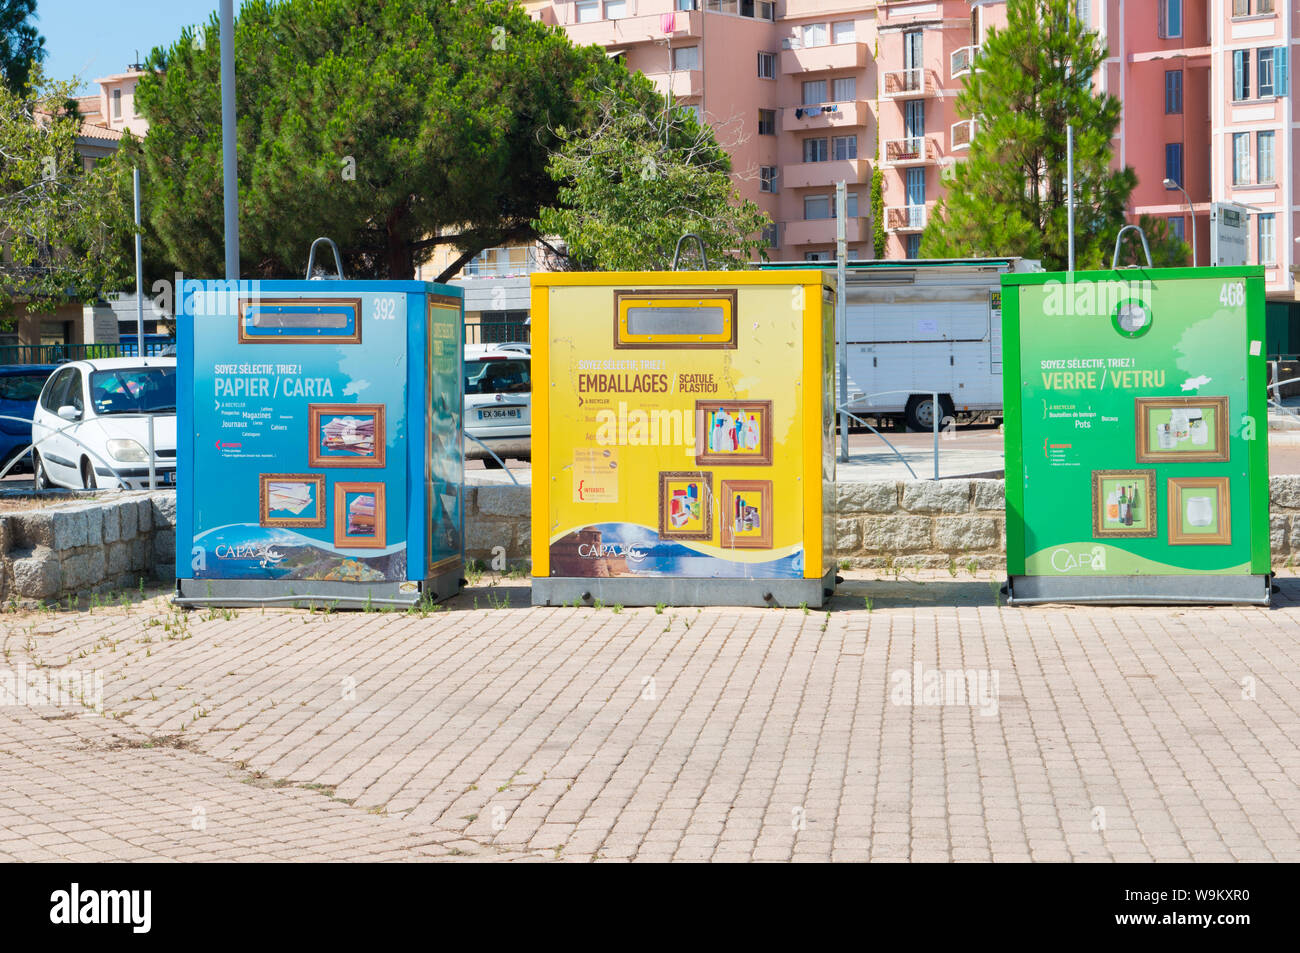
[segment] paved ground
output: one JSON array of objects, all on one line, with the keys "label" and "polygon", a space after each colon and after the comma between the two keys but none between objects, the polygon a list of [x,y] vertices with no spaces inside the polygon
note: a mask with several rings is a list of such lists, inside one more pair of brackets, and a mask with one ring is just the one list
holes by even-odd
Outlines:
[{"label": "paved ground", "polygon": [[[992,580],[940,573],[916,580],[854,576],[829,611],[528,608],[519,582],[485,580],[450,607],[430,613],[176,612],[159,599],[91,610],[2,615],[0,675],[101,674],[104,716],[79,705],[0,705],[0,860],[128,859],[1005,860],[1300,860],[1300,579],[1284,578],[1277,608],[1262,610],[1001,608]],[[968,692],[952,678],[943,692],[932,679],[959,670],[971,673]],[[917,691],[905,683],[921,666]]]}]

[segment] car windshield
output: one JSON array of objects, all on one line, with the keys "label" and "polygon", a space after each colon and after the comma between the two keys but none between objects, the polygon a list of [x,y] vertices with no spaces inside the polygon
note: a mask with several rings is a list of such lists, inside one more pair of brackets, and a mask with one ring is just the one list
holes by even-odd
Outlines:
[{"label": "car windshield", "polygon": [[520,360],[496,359],[466,360],[465,365],[465,394],[526,393],[530,391],[529,361]]},{"label": "car windshield", "polygon": [[0,376],[0,400],[27,402],[35,402],[38,398],[43,386],[49,374],[14,375]]},{"label": "car windshield", "polygon": [[176,391],[175,368],[170,366],[153,367],[130,367],[93,372],[90,377],[90,395],[94,412],[98,415],[129,413],[174,412],[176,408]]}]

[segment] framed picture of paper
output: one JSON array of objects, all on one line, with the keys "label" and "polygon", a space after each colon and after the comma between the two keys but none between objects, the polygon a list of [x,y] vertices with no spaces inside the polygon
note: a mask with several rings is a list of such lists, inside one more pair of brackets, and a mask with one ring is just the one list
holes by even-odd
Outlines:
[{"label": "framed picture of paper", "polygon": [[325,477],[320,474],[271,474],[259,475],[260,525],[266,527],[278,526],[283,527],[317,528],[324,527],[326,522],[325,489]]},{"label": "framed picture of paper", "polygon": [[724,480],[721,484],[720,512],[722,528],[721,543],[724,548],[738,548],[771,549],[773,537],[773,486],[770,480]]},{"label": "framed picture of paper", "polygon": [[1168,537],[1170,545],[1229,545],[1231,541],[1231,515],[1229,478],[1225,477],[1184,477],[1169,479],[1167,488],[1168,510]]},{"label": "framed picture of paper", "polygon": [[743,400],[739,401],[697,400],[695,405],[696,413],[696,462],[705,465],[772,465],[772,401]]},{"label": "framed picture of paper", "polygon": [[713,493],[712,474],[696,472],[659,472],[659,535],[661,539],[689,539],[706,540],[713,538]]},{"label": "framed picture of paper", "polygon": [[1092,521],[1094,538],[1121,537],[1154,537],[1157,532],[1156,475],[1154,470],[1110,470],[1092,472]]},{"label": "framed picture of paper", "polygon": [[334,535],[334,545],[339,548],[369,548],[382,549],[386,547],[386,521],[385,488],[384,483],[344,482],[335,484],[333,517]]},{"label": "framed picture of paper", "polygon": [[1138,397],[1135,404],[1137,428],[1136,459],[1138,463],[1200,462],[1227,462],[1229,458],[1229,397],[1181,397]]},{"label": "framed picture of paper", "polygon": [[311,404],[309,408],[309,465],[313,467],[383,467],[385,463],[385,407],[381,404]]}]

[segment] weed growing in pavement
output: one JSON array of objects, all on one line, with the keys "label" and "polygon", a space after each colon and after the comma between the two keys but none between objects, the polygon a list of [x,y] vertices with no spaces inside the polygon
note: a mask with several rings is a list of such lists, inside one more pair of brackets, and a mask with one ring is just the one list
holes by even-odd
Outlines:
[{"label": "weed growing in pavement", "polygon": [[623,606],[620,604],[615,604],[612,608],[613,614],[620,614],[623,610]]},{"label": "weed growing in pavement", "polygon": [[995,579],[990,582],[990,586],[995,602],[995,604],[999,609],[1002,605],[1002,585],[1000,581]]},{"label": "weed growing in pavement", "polygon": [[656,604],[655,609],[656,614],[661,615],[663,614],[665,607],[665,603],[660,602]]},{"label": "weed growing in pavement", "polygon": [[868,613],[872,612],[874,603],[873,604],[873,599],[869,596],[864,596],[863,599],[865,609]]}]

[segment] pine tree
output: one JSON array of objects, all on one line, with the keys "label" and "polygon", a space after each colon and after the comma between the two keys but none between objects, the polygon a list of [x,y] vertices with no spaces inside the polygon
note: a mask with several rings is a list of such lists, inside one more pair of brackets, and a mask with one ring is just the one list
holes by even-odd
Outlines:
[{"label": "pine tree", "polygon": [[[1137,180],[1132,168],[1114,169],[1111,143],[1121,117],[1119,100],[1094,89],[1094,76],[1109,54],[1076,15],[1073,0],[1007,0],[1007,28],[990,31],[955,107],[962,118],[976,120],[968,159],[956,165],[944,199],[935,210],[923,238],[922,253],[928,257],[1021,256],[1040,260],[1048,270],[1065,270],[1068,264],[1067,125],[1074,129],[1075,229],[1076,267],[1081,270],[1110,267],[1112,247]],[[1186,245],[1167,235],[1151,248],[1157,265],[1184,261],[1189,252]]]},{"label": "pine tree", "polygon": [[29,80],[32,66],[45,59],[44,39],[31,21],[35,19],[36,0],[0,0],[0,83],[16,94],[22,93]]}]

